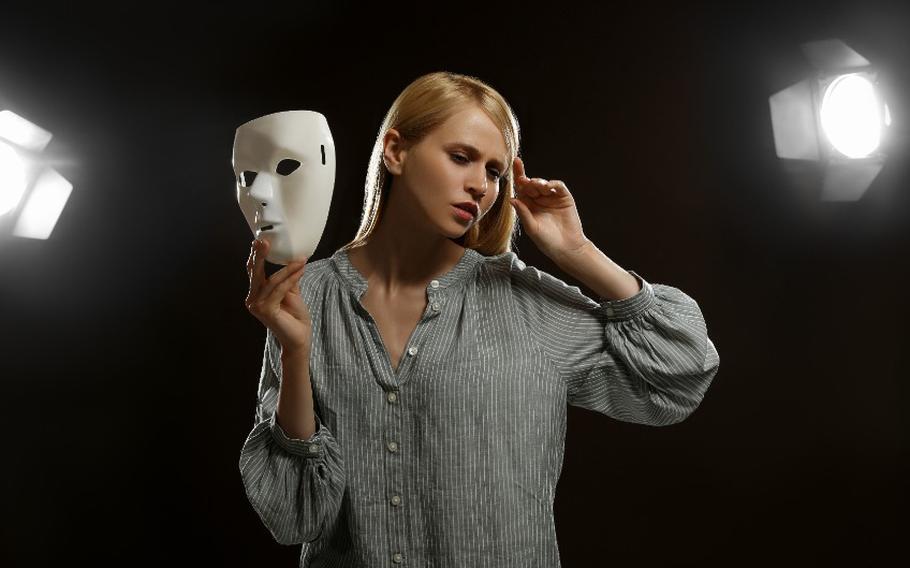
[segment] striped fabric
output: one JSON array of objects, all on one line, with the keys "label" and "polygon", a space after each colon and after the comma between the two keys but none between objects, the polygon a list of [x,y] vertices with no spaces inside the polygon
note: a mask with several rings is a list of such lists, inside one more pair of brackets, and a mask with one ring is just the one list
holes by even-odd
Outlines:
[{"label": "striped fabric", "polygon": [[527,265],[512,252],[488,257],[468,248],[456,266],[427,285],[428,307],[410,337],[397,370],[393,369],[375,322],[359,302],[368,285],[341,248],[330,257],[309,263],[300,284],[314,326],[310,367],[318,431],[308,440],[290,439],[274,420],[281,377],[280,345],[267,329],[254,425],[241,450],[239,466],[247,498],[277,543],[302,544],[301,567],[560,567],[553,512],[555,490],[563,462],[567,403],[621,420],[654,426],[677,424],[695,411],[718,369],[719,359],[697,302],[675,287],[649,283],[632,270],[642,289],[630,299],[597,302],[552,275]]}]

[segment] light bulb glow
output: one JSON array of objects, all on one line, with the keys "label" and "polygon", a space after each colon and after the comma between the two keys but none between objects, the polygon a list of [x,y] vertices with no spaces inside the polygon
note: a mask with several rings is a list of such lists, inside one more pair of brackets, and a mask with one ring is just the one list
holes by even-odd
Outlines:
[{"label": "light bulb glow", "polygon": [[821,122],[823,131],[834,148],[849,158],[864,158],[877,149],[880,143],[883,120],[881,114],[881,109],[874,86],[868,79],[857,74],[847,74],[837,78],[826,88],[821,107]]},{"label": "light bulb glow", "polygon": [[15,150],[6,143],[0,142],[0,215],[4,215],[14,209],[19,203],[27,187],[26,165]]}]

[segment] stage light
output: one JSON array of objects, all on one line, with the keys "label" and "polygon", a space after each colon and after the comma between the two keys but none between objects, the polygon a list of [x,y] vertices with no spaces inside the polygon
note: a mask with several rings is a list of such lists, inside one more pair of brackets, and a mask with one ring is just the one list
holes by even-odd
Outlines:
[{"label": "stage light", "polygon": [[7,143],[0,141],[0,216],[7,214],[19,205],[27,186],[26,167],[16,150]]},{"label": "stage light", "polygon": [[787,165],[786,170],[796,172],[800,161],[810,167],[820,167],[822,176],[821,199],[827,201],[855,201],[862,197],[882,168],[887,155],[886,143],[891,122],[890,112],[880,89],[878,71],[866,59],[838,39],[807,42],[801,45],[802,52],[816,70],[812,75],[770,96],[769,101],[776,153]]},{"label": "stage light", "polygon": [[48,239],[63,209],[72,189],[72,185],[66,179],[53,169],[45,169],[38,178],[16,221],[12,235],[37,239]]},{"label": "stage light", "polygon": [[51,140],[52,134],[9,110],[2,110],[0,114],[0,217],[4,231],[11,227],[13,236],[40,239],[49,238],[71,192],[73,186],[68,181],[42,159],[41,153]]},{"label": "stage light", "polygon": [[12,143],[29,151],[36,152],[42,152],[52,138],[52,134],[23,118],[8,110],[4,110],[0,112],[0,136]]},{"label": "stage light", "polygon": [[877,102],[874,84],[864,77],[856,74],[838,76],[826,89],[820,111],[822,129],[834,148],[849,158],[865,158],[879,147],[884,122],[882,106]]}]

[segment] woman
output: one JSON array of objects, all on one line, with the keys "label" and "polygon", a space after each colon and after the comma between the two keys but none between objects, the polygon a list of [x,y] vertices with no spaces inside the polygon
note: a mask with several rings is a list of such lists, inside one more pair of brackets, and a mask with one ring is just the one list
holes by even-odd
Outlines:
[{"label": "woman", "polygon": [[[567,403],[623,420],[658,426],[679,422],[696,410],[720,363],[697,303],[675,287],[648,282],[612,262],[584,235],[573,197],[563,182],[526,177],[519,153],[519,127],[510,107],[497,91],[473,77],[439,71],[416,79],[394,102],[380,130],[369,167],[361,225],[355,239],[326,259],[288,265],[266,280],[262,267],[269,243],[256,242],[247,265],[251,283],[246,307],[268,327],[255,424],[241,451],[240,468],[248,499],[278,543],[303,544],[300,566],[560,566],[552,508],[563,456]],[[598,293],[597,302],[560,280],[521,261],[510,249],[516,228],[516,212],[529,236],[558,266]]]}]

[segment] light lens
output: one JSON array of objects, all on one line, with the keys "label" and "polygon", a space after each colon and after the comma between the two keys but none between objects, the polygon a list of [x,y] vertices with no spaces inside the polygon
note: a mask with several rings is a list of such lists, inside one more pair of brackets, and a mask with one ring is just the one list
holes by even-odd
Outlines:
[{"label": "light lens", "polygon": [[849,158],[864,158],[877,149],[880,143],[883,120],[876,92],[873,84],[865,77],[855,74],[848,74],[836,78],[827,88],[824,95],[821,110],[821,120],[823,131],[834,148]]}]

